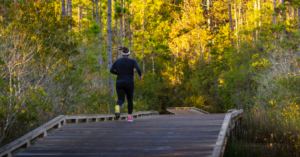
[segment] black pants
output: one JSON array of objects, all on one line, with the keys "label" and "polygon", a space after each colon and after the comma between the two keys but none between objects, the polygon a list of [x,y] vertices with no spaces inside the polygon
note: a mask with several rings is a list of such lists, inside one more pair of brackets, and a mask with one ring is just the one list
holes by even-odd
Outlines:
[{"label": "black pants", "polygon": [[134,82],[116,82],[116,87],[118,98],[117,105],[121,106],[124,103],[125,99],[125,95],[126,93],[128,104],[128,114],[132,114],[133,108],[133,100],[134,86]]}]

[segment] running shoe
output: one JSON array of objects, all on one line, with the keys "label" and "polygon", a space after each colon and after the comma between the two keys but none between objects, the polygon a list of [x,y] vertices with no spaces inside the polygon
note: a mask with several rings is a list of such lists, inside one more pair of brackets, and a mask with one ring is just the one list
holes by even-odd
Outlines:
[{"label": "running shoe", "polygon": [[115,114],[116,118],[119,118],[120,116],[120,107],[121,106],[117,105],[115,107]]},{"label": "running shoe", "polygon": [[133,121],[132,117],[128,117],[127,120],[127,122],[133,122]]}]

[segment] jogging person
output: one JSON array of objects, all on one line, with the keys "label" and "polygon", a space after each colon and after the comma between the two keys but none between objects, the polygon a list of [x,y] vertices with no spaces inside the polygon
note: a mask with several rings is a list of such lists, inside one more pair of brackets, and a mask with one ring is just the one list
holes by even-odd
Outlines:
[{"label": "jogging person", "polygon": [[130,54],[130,50],[128,48],[124,47],[120,47],[119,50],[122,50],[122,54],[123,58],[117,59],[113,64],[110,70],[111,73],[114,74],[118,75],[117,78],[116,83],[116,87],[118,98],[118,100],[115,107],[115,115],[118,119],[120,116],[120,108],[124,102],[125,100],[125,95],[126,93],[128,104],[128,116],[127,121],[129,122],[133,122],[133,117],[132,119],[131,115],[133,111],[133,103],[134,83],[134,67],[138,73],[140,77],[140,79],[144,79],[141,73],[141,71],[136,60],[128,58]]}]

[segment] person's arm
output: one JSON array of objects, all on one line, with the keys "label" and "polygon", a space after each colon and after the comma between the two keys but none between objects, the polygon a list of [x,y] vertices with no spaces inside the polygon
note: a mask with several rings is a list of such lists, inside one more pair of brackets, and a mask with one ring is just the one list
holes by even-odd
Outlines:
[{"label": "person's arm", "polygon": [[142,69],[140,69],[136,60],[134,60],[134,67],[137,71],[140,77],[141,75],[142,77],[141,70]]},{"label": "person's arm", "polygon": [[115,64],[114,62],[110,70],[111,73],[117,75],[117,72],[115,70]]}]

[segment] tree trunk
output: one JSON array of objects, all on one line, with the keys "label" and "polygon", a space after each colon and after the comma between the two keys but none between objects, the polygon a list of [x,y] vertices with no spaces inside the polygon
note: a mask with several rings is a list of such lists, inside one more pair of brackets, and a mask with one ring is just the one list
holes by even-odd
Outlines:
[{"label": "tree trunk", "polygon": [[[96,0],[96,6],[95,4],[96,9],[95,7],[96,11],[96,23],[99,24],[100,30],[99,34],[97,36],[98,39],[97,39],[99,43],[97,48],[98,54],[99,52],[98,57],[98,64],[100,67],[99,78],[100,76],[99,81],[99,83],[101,91],[102,91],[102,86],[103,82],[101,74],[101,71],[103,66],[102,51],[102,29],[101,24],[99,20],[98,7],[98,0]],[[100,13],[101,11],[101,0],[100,1]]]},{"label": "tree trunk", "polygon": [[[210,33],[211,29],[211,25],[210,27],[211,23],[210,18],[210,12],[209,14],[210,8],[210,0],[207,0],[207,5],[208,19],[207,23],[208,27],[208,30]],[[208,47],[208,58],[210,64],[211,62],[211,54],[210,56],[211,47]]]},{"label": "tree trunk", "polygon": [[209,32],[211,29],[210,25],[211,21],[210,23],[210,17],[208,16],[210,16],[209,12],[210,8],[210,0],[207,0],[207,6],[208,18],[208,22],[207,23]]},{"label": "tree trunk", "polygon": [[93,22],[94,21],[94,17],[95,11],[94,12],[95,8],[94,10],[95,4],[95,0],[92,0],[93,4],[92,17]]},{"label": "tree trunk", "polygon": [[274,26],[277,22],[276,19],[277,21],[276,17],[275,13],[276,14],[275,10],[276,6],[276,0],[273,0],[273,15],[274,13],[273,18],[273,24]]},{"label": "tree trunk", "polygon": [[62,8],[61,12],[62,16],[65,16],[66,15],[65,6],[65,0],[62,0],[61,2],[62,4]]},{"label": "tree trunk", "polygon": [[258,6],[258,13],[260,18],[259,22],[259,26],[261,26],[262,19],[261,12],[261,1],[259,0],[257,0]]},{"label": "tree trunk", "polygon": [[81,30],[81,21],[80,23],[81,17],[81,8],[79,4],[78,7],[78,14],[77,12],[78,16],[78,30]]},{"label": "tree trunk", "polygon": [[[153,54],[153,50],[152,50],[152,72],[155,73],[155,68],[154,68],[154,59],[153,59],[153,56],[154,54]],[[152,49],[152,48],[151,48]]]},{"label": "tree trunk", "polygon": [[[127,38],[126,37],[126,30],[127,32],[126,25],[126,14],[123,10],[123,14],[122,12],[123,16],[123,19],[124,17],[123,22],[123,39]],[[124,0],[123,5],[123,6],[121,7],[126,8],[126,0],[125,2]],[[124,42],[124,41],[123,40],[123,42]]]},{"label": "tree trunk", "polygon": [[88,13],[88,8],[86,8],[86,13],[87,25],[87,30],[89,28],[89,24]]},{"label": "tree trunk", "polygon": [[236,38],[237,36],[238,23],[237,12],[237,6],[236,1],[234,5],[236,6],[234,6],[235,8],[235,22],[236,34]]},{"label": "tree trunk", "polygon": [[300,23],[300,5],[297,7],[299,7],[298,10],[298,16],[297,20],[299,24],[299,27],[300,25],[299,21]]},{"label": "tree trunk", "polygon": [[296,17],[296,10],[293,6],[293,18],[295,21]]},{"label": "tree trunk", "polygon": [[240,0],[240,7],[239,12],[240,20],[240,24],[238,25],[243,25],[243,15],[242,4]]},{"label": "tree trunk", "polygon": [[[133,31],[132,31],[131,35],[132,43],[132,48],[134,51],[134,38]],[[134,17],[133,10],[133,6],[131,6],[131,19],[135,18]],[[133,50],[133,55],[132,53],[133,58],[135,58],[135,54]],[[133,30],[133,26],[132,25],[132,30]]]},{"label": "tree trunk", "polygon": [[[99,24],[100,27],[99,20],[98,7],[98,0],[95,1],[96,13],[96,23]],[[101,7],[101,6],[100,5],[100,7]]]},{"label": "tree trunk", "polygon": [[[120,24],[120,46],[124,47],[122,46],[124,46],[123,43],[123,15],[124,17],[123,8],[123,0],[121,0],[120,5],[122,12],[121,10]],[[122,50],[120,50],[118,58],[121,58],[122,56]]]},{"label": "tree trunk", "polygon": [[[231,3],[230,2],[228,3],[228,7],[229,7],[229,22],[230,22],[231,33],[233,32],[233,25],[232,26]],[[230,37],[231,38],[231,44],[233,45],[233,39]],[[231,36],[231,35],[230,35]]]},{"label": "tree trunk", "polygon": [[[107,4],[108,6],[107,23],[107,67],[109,71],[112,65],[112,44],[111,27],[111,10],[112,12],[111,5],[111,0],[108,0]],[[109,80],[110,96],[112,99],[114,92],[113,80],[113,76],[112,74],[108,74],[110,75]],[[110,114],[110,106],[108,106],[108,111]]]},{"label": "tree trunk", "polygon": [[[283,22],[285,17],[285,10],[283,8],[282,13],[280,17],[281,22]],[[285,2],[284,0],[281,0],[281,5],[283,6]]]},{"label": "tree trunk", "polygon": [[[127,19],[128,23],[128,29],[129,43],[129,48],[131,48],[131,39],[132,41],[131,35],[131,31],[130,20],[129,20],[131,16],[131,13],[128,17],[128,21]],[[128,10],[130,8],[130,4],[128,1]]]},{"label": "tree trunk", "polygon": [[[68,0],[67,7],[68,14],[72,19],[72,0]],[[72,31],[72,27],[70,24],[70,31]]]},{"label": "tree trunk", "polygon": [[[116,17],[115,19],[115,39],[119,38],[118,37],[118,22]],[[117,0],[114,0],[114,4],[116,7]],[[116,39],[116,46],[119,47],[119,45]],[[117,56],[121,55],[119,53],[117,49],[118,55]],[[115,14],[117,14],[116,11]]]},{"label": "tree trunk", "polygon": [[143,0],[143,4],[144,2],[143,7],[144,5],[143,10],[143,35],[142,46],[143,60],[143,72],[145,75],[145,65],[144,50],[144,45],[145,31],[145,0]]},{"label": "tree trunk", "polygon": [[235,6],[235,21],[236,35],[235,33],[236,37],[236,41],[238,52],[239,50],[239,45],[238,40],[239,42],[238,37],[238,24],[237,11],[237,5],[236,0],[234,4]]}]

